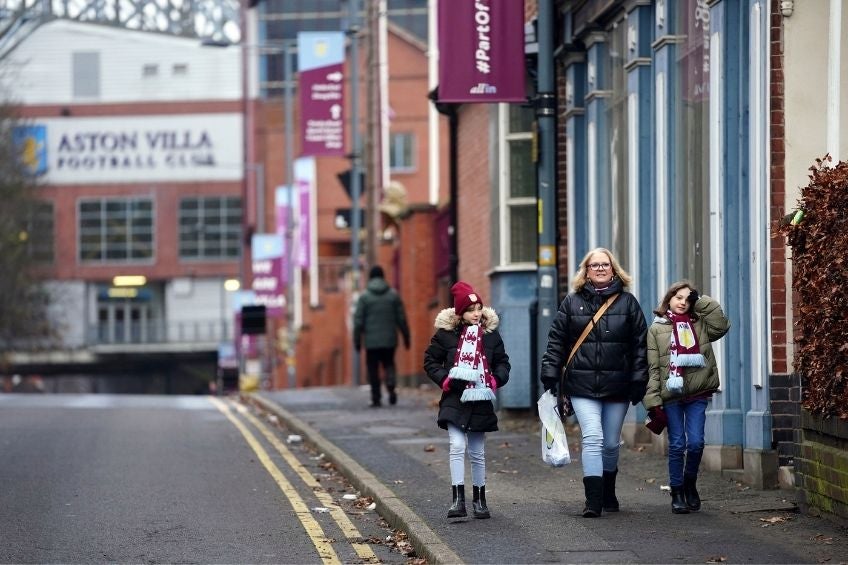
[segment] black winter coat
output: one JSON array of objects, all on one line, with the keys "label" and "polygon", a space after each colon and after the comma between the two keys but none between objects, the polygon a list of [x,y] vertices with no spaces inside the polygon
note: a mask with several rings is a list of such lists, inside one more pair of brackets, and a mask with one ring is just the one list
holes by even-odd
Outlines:
[{"label": "black winter coat", "polygon": [[[452,307],[441,311],[436,317],[435,324],[436,331],[424,355],[424,369],[430,379],[437,385],[441,387],[453,365],[460,337],[462,326],[461,318],[456,315]],[[467,432],[488,432],[497,430],[497,419],[492,401],[460,402],[461,392],[451,390],[442,393],[437,421],[440,428],[447,429],[448,422]],[[495,379],[499,389],[508,383],[511,366],[500,335],[496,330],[500,319],[492,308],[484,307],[480,324],[483,331],[483,348],[490,371]]]},{"label": "black winter coat", "polygon": [[622,293],[603,315],[577,351],[567,370],[563,392],[567,395],[600,399],[627,399],[637,404],[644,395],[648,379],[647,354],[647,323],[637,300],[630,292],[623,291],[621,281],[616,279],[611,287],[599,294],[589,282],[578,292],[570,294],[562,301],[549,332],[547,347],[542,359],[541,380],[559,382],[560,374],[574,344],[594,315],[610,295],[618,292]]}]

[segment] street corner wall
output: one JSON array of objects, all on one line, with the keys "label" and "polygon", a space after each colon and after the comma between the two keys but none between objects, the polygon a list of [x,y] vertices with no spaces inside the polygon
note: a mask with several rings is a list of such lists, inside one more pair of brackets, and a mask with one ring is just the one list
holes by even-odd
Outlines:
[{"label": "street corner wall", "polygon": [[433,323],[437,310],[446,306],[437,303],[436,243],[435,222],[437,215],[435,207],[427,206],[417,206],[412,208],[410,215],[400,221],[399,228],[398,246],[396,250],[398,291],[404,303],[411,336],[411,342],[409,350],[399,347],[396,359],[398,374],[404,384],[414,384],[423,377],[423,353],[428,345],[433,332]]},{"label": "street corner wall", "polygon": [[848,518],[848,422],[834,418],[825,419],[803,410],[801,416],[801,440],[795,462],[795,483],[798,488],[799,503],[804,511],[819,510],[844,519]]},{"label": "street corner wall", "polygon": [[322,306],[317,309],[310,309],[298,342],[296,355],[298,386],[329,386],[347,384],[351,382],[352,335],[344,320],[348,307],[345,293],[323,293],[322,298]]}]

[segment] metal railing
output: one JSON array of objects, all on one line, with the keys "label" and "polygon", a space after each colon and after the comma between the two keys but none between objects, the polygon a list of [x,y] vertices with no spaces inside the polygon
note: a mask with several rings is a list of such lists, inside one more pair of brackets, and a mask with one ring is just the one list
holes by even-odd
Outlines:
[{"label": "metal railing", "polygon": [[193,321],[166,322],[160,321],[132,322],[114,322],[110,324],[89,325],[87,333],[87,344],[91,346],[130,344],[136,345],[147,344],[173,344],[216,343],[233,340],[233,324],[220,320],[197,320]]}]

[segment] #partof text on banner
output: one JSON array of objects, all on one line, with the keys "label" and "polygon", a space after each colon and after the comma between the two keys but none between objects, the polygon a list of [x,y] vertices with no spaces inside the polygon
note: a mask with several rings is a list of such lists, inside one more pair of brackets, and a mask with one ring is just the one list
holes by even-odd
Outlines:
[{"label": "#partof text on banner", "polygon": [[439,76],[438,97],[440,102],[522,102],[526,100],[524,46],[524,0],[439,0],[438,11]]}]

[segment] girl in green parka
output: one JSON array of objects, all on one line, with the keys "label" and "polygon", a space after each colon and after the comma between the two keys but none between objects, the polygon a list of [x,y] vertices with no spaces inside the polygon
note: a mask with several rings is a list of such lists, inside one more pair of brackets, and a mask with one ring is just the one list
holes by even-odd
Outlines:
[{"label": "girl in green parka", "polygon": [[729,331],[730,323],[718,302],[707,296],[701,295],[690,281],[684,280],[672,284],[654,312],[656,316],[648,331],[647,346],[649,381],[643,403],[652,420],[667,421],[668,437],[668,461],[673,513],[680,514],[699,510],[701,504],[696,485],[698,471],[704,447],[705,414],[709,400],[720,384],[717,366],[711,343],[723,337]]}]

